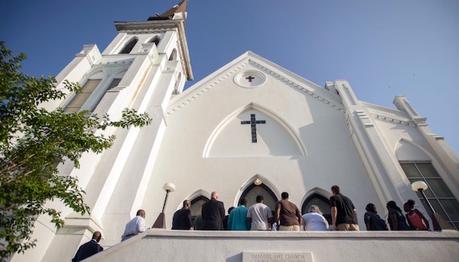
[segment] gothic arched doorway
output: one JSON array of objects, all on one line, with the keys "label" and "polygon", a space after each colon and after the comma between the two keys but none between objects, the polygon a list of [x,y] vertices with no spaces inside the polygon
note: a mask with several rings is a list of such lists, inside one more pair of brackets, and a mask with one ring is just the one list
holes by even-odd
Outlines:
[{"label": "gothic arched doorway", "polygon": [[302,214],[304,214],[308,212],[311,205],[315,205],[319,207],[322,212],[324,217],[326,218],[330,225],[331,223],[331,208],[329,202],[329,200],[325,197],[319,194],[315,193],[313,193],[313,194],[306,198],[307,199],[303,202],[302,209]]},{"label": "gothic arched doorway", "polygon": [[202,222],[201,213],[202,208],[203,204],[210,200],[206,197],[201,195],[196,197],[191,200],[191,205],[190,209],[192,218],[192,222],[195,229],[197,230],[201,230],[203,226]]},{"label": "gothic arched doorway", "polygon": [[191,205],[190,209],[193,219],[197,217],[197,216],[201,216],[201,213],[202,205],[208,201],[209,200],[207,197],[200,195],[202,196],[198,196],[191,200]]},{"label": "gothic arched doorway", "polygon": [[274,211],[278,199],[274,193],[269,187],[264,184],[256,185],[253,183],[247,187],[243,192],[239,200],[243,198],[245,198],[247,202],[247,207],[249,207],[254,204],[256,203],[256,199],[257,195],[262,195],[264,199],[264,203]]}]

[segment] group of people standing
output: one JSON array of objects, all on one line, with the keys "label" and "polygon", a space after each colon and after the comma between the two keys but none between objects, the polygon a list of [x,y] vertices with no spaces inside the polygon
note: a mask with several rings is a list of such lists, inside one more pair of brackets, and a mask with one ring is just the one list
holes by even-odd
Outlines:
[{"label": "group of people standing", "polygon": [[[425,216],[417,209],[415,207],[415,201],[411,199],[404,203],[403,208],[405,212],[405,216],[401,209],[397,205],[395,201],[389,201],[386,206],[388,212],[388,216],[387,221],[389,225],[390,230],[395,231],[418,230],[430,230],[429,222]],[[388,230],[386,222],[378,215],[374,204],[370,203],[366,206],[366,212],[364,216],[364,220],[367,228],[367,230]]]},{"label": "group of people standing", "polygon": [[[317,205],[311,205],[307,213],[302,215],[296,205],[289,200],[289,195],[286,191],[281,194],[281,200],[276,203],[276,207],[273,212],[264,202],[263,195],[257,195],[255,205],[248,207],[246,199],[241,199],[237,208],[231,207],[226,216],[223,202],[219,201],[218,192],[212,192],[211,197],[202,207],[201,214],[193,223],[190,210],[191,204],[189,200],[183,201],[183,208],[174,213],[172,224],[172,230],[187,230],[191,229],[206,230],[233,230],[237,231],[252,230],[265,231],[269,230],[290,231],[323,231],[327,230],[350,231],[359,231],[356,209],[351,200],[340,192],[339,186],[335,185],[331,187],[332,195],[329,200],[331,208],[331,218],[329,223]],[[379,216],[373,203],[368,203],[364,217],[366,229],[370,231],[377,230],[419,230],[429,230],[429,222],[420,211],[414,208],[415,202],[409,199],[404,205],[405,216],[393,200],[387,203],[388,215],[387,223]]]},{"label": "group of people standing", "polygon": [[[191,202],[187,200],[183,201],[183,207],[174,213],[172,223],[172,230],[188,230],[192,229],[205,230],[226,230],[243,231],[247,230],[262,231],[298,231],[302,230],[309,231],[323,231],[327,230],[350,231],[359,231],[356,209],[351,200],[340,192],[339,186],[335,185],[331,187],[332,195],[329,200],[331,208],[331,225],[323,215],[319,207],[315,205],[310,206],[308,212],[302,215],[297,206],[289,200],[289,195],[286,191],[281,194],[281,200],[276,203],[276,207],[274,211],[264,203],[263,195],[256,196],[256,204],[246,208],[246,199],[241,199],[238,207],[229,209],[226,217],[223,202],[219,201],[219,196],[217,192],[211,192],[211,199],[202,205],[201,216],[193,222],[191,214]],[[364,218],[366,229],[370,231],[383,230],[391,230],[395,231],[406,230],[429,230],[429,222],[419,210],[415,209],[415,200],[408,200],[403,206],[405,215],[394,201],[389,201],[386,205],[388,212],[387,222],[378,215],[375,205],[371,203],[367,204]],[[72,261],[77,262],[104,250],[98,243],[102,237],[101,232],[95,231],[91,240],[79,247]],[[121,239],[123,241],[145,231],[145,211],[141,209],[137,211],[136,216],[127,223]]]},{"label": "group of people standing", "polygon": [[[274,212],[264,203],[264,199],[262,195],[256,196],[256,203],[250,207],[246,207],[246,199],[241,199],[238,207],[229,209],[226,217],[223,202],[219,201],[217,192],[212,192],[210,200],[205,203],[202,207],[201,215],[194,224],[195,229],[210,230],[252,230],[265,231],[269,230],[290,231],[300,231],[302,225],[304,230],[326,230],[330,229],[343,230],[358,230],[355,208],[351,200],[344,195],[340,194],[338,186],[332,186],[333,195],[330,199],[332,218],[332,225],[324,218],[318,206],[314,205],[311,206],[308,213],[302,215],[297,206],[289,200],[289,193],[284,191],[281,195],[281,200],[277,202]],[[183,208],[174,213],[172,229],[187,230],[193,228],[189,201],[185,199]]]}]

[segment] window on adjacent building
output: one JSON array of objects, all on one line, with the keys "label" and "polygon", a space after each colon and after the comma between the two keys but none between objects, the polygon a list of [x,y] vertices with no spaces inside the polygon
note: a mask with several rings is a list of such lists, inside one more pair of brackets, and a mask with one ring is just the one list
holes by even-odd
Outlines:
[{"label": "window on adjacent building", "polygon": [[85,103],[101,81],[101,79],[89,79],[85,84],[81,90],[81,92],[77,93],[74,97],[66,107],[64,111],[67,112],[71,113],[80,111],[81,107]]},{"label": "window on adjacent building", "polygon": [[137,37],[135,37],[133,38],[127,42],[123,48],[120,52],[120,54],[129,54],[132,50],[136,44],[138,40]]},{"label": "window on adjacent building", "polygon": [[[408,162],[400,162],[401,166],[411,184],[413,181],[423,181],[427,183],[429,187],[425,192],[427,198],[437,213],[450,223],[454,228],[459,229],[459,203],[443,180],[433,166],[431,162],[421,161],[423,162]],[[418,192],[418,196],[421,202],[429,213],[430,211],[428,205]]]}]

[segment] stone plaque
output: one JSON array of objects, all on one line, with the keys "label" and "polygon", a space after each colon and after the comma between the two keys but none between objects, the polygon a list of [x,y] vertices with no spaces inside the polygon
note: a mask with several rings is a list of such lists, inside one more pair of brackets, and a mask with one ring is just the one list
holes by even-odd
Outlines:
[{"label": "stone plaque", "polygon": [[280,252],[260,251],[242,251],[242,261],[245,262],[314,262],[312,252],[292,252],[284,251]]}]

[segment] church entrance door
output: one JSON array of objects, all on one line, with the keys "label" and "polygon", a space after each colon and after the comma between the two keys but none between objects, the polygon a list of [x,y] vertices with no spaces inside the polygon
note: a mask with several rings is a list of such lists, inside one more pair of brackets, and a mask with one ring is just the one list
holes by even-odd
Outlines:
[{"label": "church entrance door", "polygon": [[331,225],[331,208],[329,202],[329,200],[320,194],[315,193],[311,195],[303,202],[302,209],[302,214],[304,214],[308,212],[311,205],[315,205],[319,207],[323,215]]},{"label": "church entrance door", "polygon": [[240,199],[245,198],[247,202],[247,207],[249,207],[254,204],[256,203],[256,199],[257,195],[262,195],[264,199],[264,204],[265,204],[270,207],[274,212],[277,201],[278,203],[278,199],[276,196],[270,188],[264,184],[256,185],[252,183],[251,185],[247,187],[241,195]]}]

